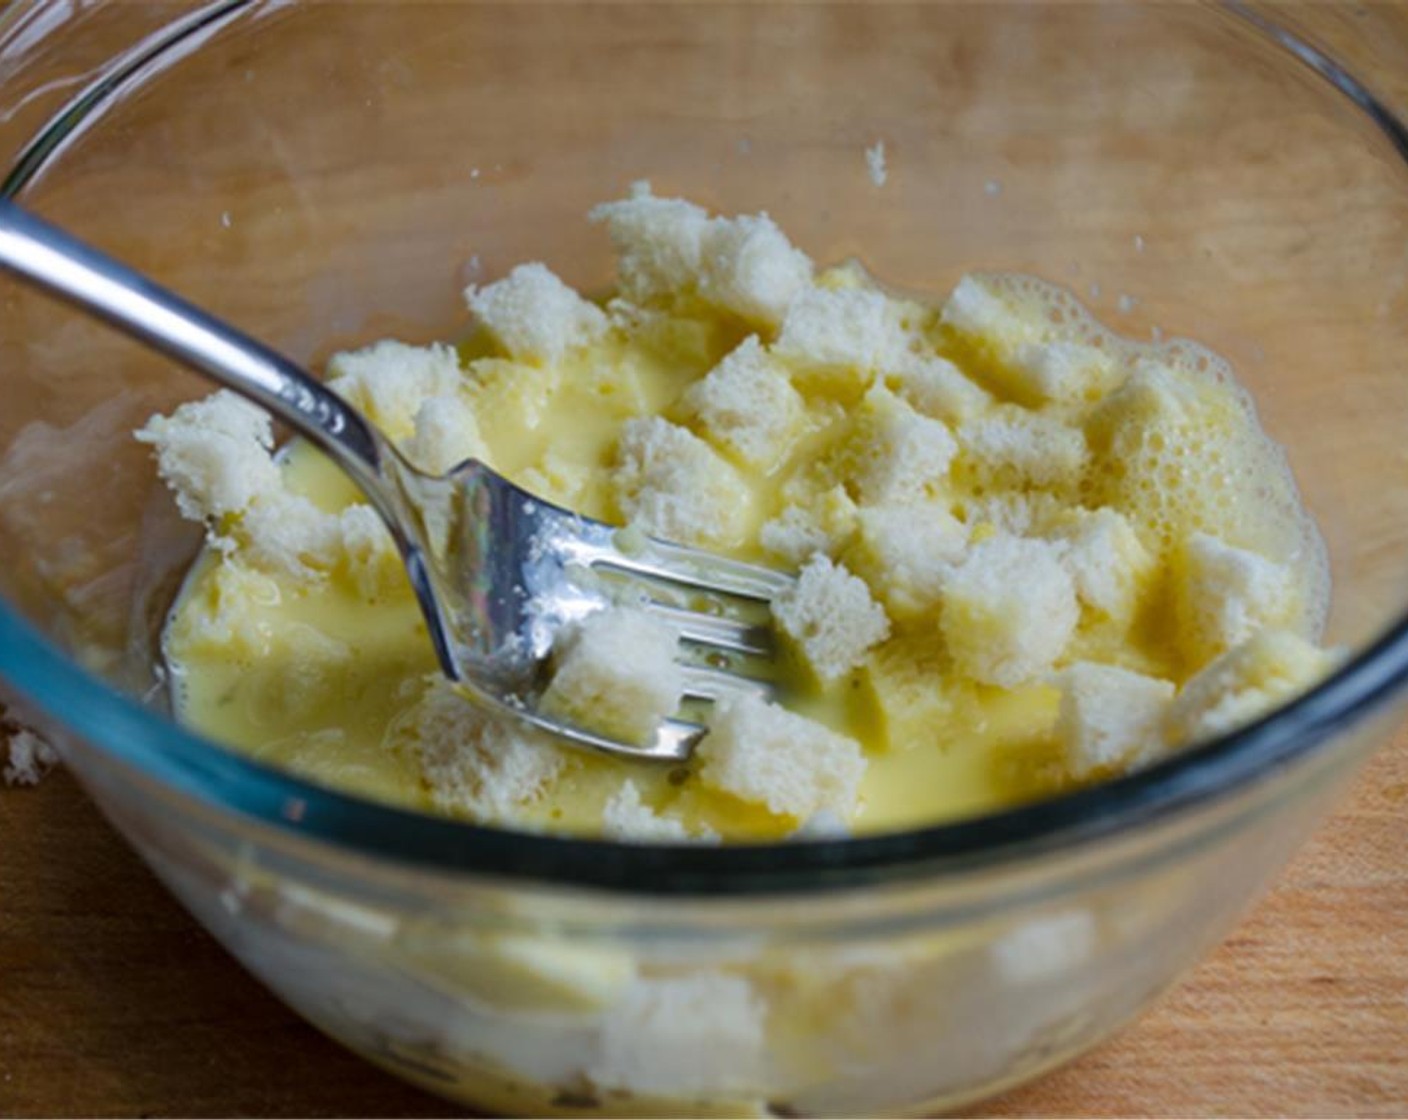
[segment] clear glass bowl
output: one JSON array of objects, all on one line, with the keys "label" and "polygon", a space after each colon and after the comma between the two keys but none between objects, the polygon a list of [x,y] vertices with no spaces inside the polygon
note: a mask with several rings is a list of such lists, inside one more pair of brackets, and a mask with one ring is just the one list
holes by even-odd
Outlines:
[{"label": "clear glass bowl", "polygon": [[[180,522],[129,431],[153,411],[208,391],[206,384],[8,282],[0,288],[0,667],[13,706],[49,733],[97,802],[183,902],[258,976],[315,1024],[401,1076],[481,1108],[518,1112],[854,1114],[954,1108],[1067,1060],[1138,1010],[1222,935],[1380,737],[1406,694],[1408,545],[1402,435],[1408,428],[1408,141],[1391,108],[1365,91],[1408,68],[1405,20],[1394,8],[1288,8],[1289,30],[1268,24],[1261,9],[1176,5],[324,5],[73,5],[53,0],[0,12],[0,151],[8,192],[306,361],[385,335],[428,341],[462,326],[461,285],[537,258],[589,291],[609,282],[609,247],[582,215],[640,176],[726,211],[767,210],[819,261],[858,255],[888,284],[939,294],[969,267],[1027,271],[1068,284],[1121,330],[1195,337],[1231,358],[1281,441],[1328,539],[1337,587],[1329,637],[1353,654],[1333,680],[1255,727],[1099,789],[969,822],[860,840],[710,851],[567,842],[406,815],[266,770],[172,725],[167,715],[154,637],[199,534]],[[873,185],[863,151],[884,140],[890,181]],[[1309,44],[1333,42],[1352,78]]]}]

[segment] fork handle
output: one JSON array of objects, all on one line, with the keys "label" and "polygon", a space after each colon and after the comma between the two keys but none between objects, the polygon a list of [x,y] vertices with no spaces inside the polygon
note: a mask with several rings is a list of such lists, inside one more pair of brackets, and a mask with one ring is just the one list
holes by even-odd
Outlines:
[{"label": "fork handle", "polygon": [[268,409],[339,463],[392,525],[399,523],[398,503],[390,494],[384,471],[387,458],[395,454],[381,435],[358,413],[292,361],[78,239],[40,219],[9,199],[0,198],[0,266]]}]

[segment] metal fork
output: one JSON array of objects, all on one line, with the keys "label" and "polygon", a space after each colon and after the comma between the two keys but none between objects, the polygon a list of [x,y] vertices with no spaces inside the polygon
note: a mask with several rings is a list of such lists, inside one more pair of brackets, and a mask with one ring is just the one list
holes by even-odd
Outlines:
[{"label": "metal fork", "polygon": [[0,199],[0,266],[263,406],[327,454],[354,482],[386,523],[400,551],[442,669],[471,700],[569,743],[628,758],[678,762],[687,759],[703,728],[687,719],[663,721],[652,744],[641,746],[618,741],[543,714],[534,707],[547,657],[559,628],[625,597],[668,619],[682,637],[687,697],[708,703],[734,690],[769,691],[767,667],[773,654],[773,639],[761,608],[794,582],[788,574],[633,534],[572,513],[532,496],[477,461],[469,460],[442,477],[417,471],[369,421],[293,362],[8,200]]}]

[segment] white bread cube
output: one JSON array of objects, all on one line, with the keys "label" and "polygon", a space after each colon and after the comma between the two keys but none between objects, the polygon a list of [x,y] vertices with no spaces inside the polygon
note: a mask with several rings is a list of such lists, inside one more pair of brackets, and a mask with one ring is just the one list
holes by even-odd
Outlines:
[{"label": "white bread cube", "polygon": [[338,572],[365,602],[405,593],[409,588],[404,565],[391,534],[380,517],[367,503],[354,503],[335,513],[323,510],[301,495],[282,492],[257,502],[245,514],[236,531],[242,558],[262,571],[279,572],[301,581],[320,581]]},{"label": "white bread cube", "polygon": [[1026,334],[1028,325],[1024,319],[1014,314],[1006,300],[992,289],[986,277],[981,274],[971,273],[962,276],[945,302],[941,315],[941,323],[963,335],[979,337],[999,337],[1011,334]]},{"label": "white bread cube", "polygon": [[996,290],[989,279],[980,274],[968,274],[962,277],[945,303],[941,316],[941,323],[963,337],[1000,357],[1013,353],[1027,343],[1038,341],[1043,331],[1041,322],[1014,305],[1007,296]]},{"label": "white bread cube", "polygon": [[817,554],[834,554],[835,542],[811,509],[795,504],[786,507],[775,517],[765,522],[760,529],[760,545],[769,553],[793,566],[800,566]]},{"label": "white bread cube", "polygon": [[1175,610],[1181,646],[1190,664],[1197,666],[1242,643],[1263,627],[1288,623],[1294,607],[1294,588],[1286,568],[1252,551],[1232,546],[1205,533],[1194,533],[1185,542],[1175,569]]},{"label": "white bread cube", "polygon": [[768,473],[787,456],[805,421],[805,402],[792,386],[785,370],[765,352],[756,336],[749,336],[701,380],[688,388],[682,402],[689,414],[695,418],[703,435],[726,453],[753,469]]},{"label": "white bread cube", "polygon": [[956,690],[948,687],[950,672],[943,655],[942,644],[934,639],[932,627],[920,625],[888,641],[871,652],[862,671],[863,690],[860,697],[869,709],[868,715],[890,751],[908,750],[928,744],[938,746],[948,735],[948,729],[964,717],[956,710],[955,699]]},{"label": "white bread cube", "polygon": [[1078,661],[1055,675],[1052,682],[1062,692],[1056,732],[1067,772],[1078,780],[1119,773],[1153,755],[1161,746],[1162,721],[1175,693],[1174,684],[1114,666]]},{"label": "white bread cube", "polygon": [[1060,336],[1040,301],[1029,303],[984,275],[971,274],[962,278],[945,305],[940,321],[988,359],[987,375],[997,381],[1005,392],[1020,403],[1034,407],[1050,402],[1097,401],[1117,385],[1123,373],[1116,362],[1100,348]]},{"label": "white bread cube", "polygon": [[890,616],[899,619],[916,617],[934,606],[940,598],[945,579],[967,547],[968,528],[939,503],[919,505],[862,508],[858,515],[859,534],[846,551],[847,564],[860,575],[884,604]]},{"label": "white bread cube", "polygon": [[[708,972],[693,966],[677,975],[639,976],[610,1008],[583,1030],[595,1043],[584,1071],[586,1079],[612,1099],[613,1091],[636,1095],[649,1102],[683,1099],[728,1100],[756,1092],[767,1076],[767,1004],[746,977],[723,972]],[[641,1112],[674,1111],[660,1107],[643,1106]],[[720,1114],[734,1115],[738,1109],[720,1107]]]},{"label": "white bread cube", "polygon": [[705,442],[687,430],[657,417],[642,417],[626,422],[619,440],[612,482],[618,505],[625,519],[645,533],[687,545],[722,548],[738,544],[751,522],[753,497],[738,472]]},{"label": "white bread cube", "polygon": [[907,350],[908,341],[888,298],[878,291],[859,289],[830,290],[811,286],[797,294],[788,309],[773,351],[793,365],[798,382],[804,388],[838,387],[856,389],[869,385],[877,369],[896,363]]},{"label": "white bread cube", "polygon": [[716,703],[708,731],[695,750],[702,765],[698,773],[702,783],[751,803],[762,805],[771,813],[801,821],[826,808],[848,819],[855,809],[866,764],[858,743],[820,724],[749,694],[738,694]]},{"label": "white bread cube", "polygon": [[406,719],[395,723],[396,745],[409,750],[418,763],[434,804],[442,811],[486,823],[510,823],[520,815],[523,806],[539,798],[572,760],[552,739],[515,722],[496,718],[462,695],[442,674],[427,675],[423,692]]},{"label": "white bread cube", "polygon": [[976,475],[993,485],[1030,485],[1074,491],[1079,485],[1089,454],[1082,429],[1064,423],[1051,414],[1031,412],[1016,406],[1000,406],[989,414],[965,423],[958,431],[958,442]]},{"label": "white bread cube", "polygon": [[542,264],[535,262],[517,266],[503,279],[481,289],[471,284],[463,293],[468,307],[483,323],[506,352],[516,360],[534,364],[554,364],[573,350],[590,344],[607,331],[608,319],[600,308],[585,300]]},{"label": "white bread cube", "polygon": [[591,731],[640,746],[653,742],[660,723],[677,711],[684,687],[684,671],[677,659],[677,632],[659,617],[638,608],[611,607],[592,614],[560,631],[554,646],[555,671],[539,702],[542,710]]},{"label": "white bread cube", "polygon": [[697,287],[702,269],[703,244],[710,220],[705,210],[684,200],[653,197],[648,181],[634,183],[630,198],[597,206],[588,214],[591,221],[605,224],[617,254],[617,269],[621,290],[628,300],[641,302],[691,291]]},{"label": "white bread cube", "polygon": [[922,415],[881,385],[876,385],[867,393],[858,414],[855,431],[840,450],[836,466],[852,484],[860,504],[875,506],[923,502],[939,493],[959,446],[944,422]]},{"label": "white bread cube", "polygon": [[454,347],[438,343],[421,348],[386,339],[359,350],[335,354],[328,362],[328,387],[369,418],[377,427],[397,441],[413,436],[416,415],[426,400],[432,397],[452,395],[465,381]]},{"label": "white bread cube", "polygon": [[1073,583],[1053,544],[997,533],[974,546],[946,580],[939,623],[958,674],[982,683],[1011,689],[1046,672],[1064,652],[1074,632],[1080,614]]},{"label": "white bread cube", "polygon": [[1193,381],[1176,370],[1148,360],[1139,360],[1126,382],[1090,410],[1084,427],[1094,455],[1094,469],[1088,474],[1092,487],[1086,498],[1092,504],[1118,507],[1165,550],[1174,550],[1178,536],[1189,528],[1185,492],[1190,485],[1200,493],[1218,485],[1217,472],[1208,461],[1208,447],[1225,439],[1227,416]]},{"label": "white bread cube", "polygon": [[937,356],[904,355],[885,375],[885,384],[922,414],[957,426],[980,415],[993,406],[993,398],[985,389],[967,377],[953,361]]},{"label": "white bread cube", "polygon": [[702,275],[700,289],[705,299],[751,322],[775,329],[798,294],[810,284],[813,264],[805,254],[793,247],[785,235],[765,213],[761,215],[711,219],[702,242]]},{"label": "white bread cube", "polygon": [[1099,947],[1099,930],[1094,916],[1090,911],[1069,909],[1035,917],[1009,929],[991,943],[990,952],[994,968],[1001,979],[1010,986],[1049,984],[1060,981],[1071,982],[1086,970]]},{"label": "white bread cube", "polygon": [[1004,380],[1015,396],[1028,403],[1038,404],[1050,401],[1096,401],[1114,388],[1120,375],[1116,364],[1103,350],[1086,344],[1065,340],[1047,341],[1020,345],[1005,364]]},{"label": "white bread cube", "polygon": [[775,517],[764,523],[760,531],[760,544],[766,551],[798,568],[819,552],[834,557],[853,532],[857,521],[858,508],[842,486],[836,485],[807,501],[789,504]]},{"label": "white bread cube", "polygon": [[1170,707],[1164,722],[1164,737],[1170,748],[1205,741],[1243,727],[1307,690],[1334,667],[1336,658],[1288,630],[1267,629],[1214,660],[1188,681]]},{"label": "white bread cube", "polygon": [[161,479],[172,489],[181,514],[189,520],[210,522],[213,537],[219,534],[215,523],[228,516],[242,513],[261,497],[282,490],[281,472],[271,457],[273,442],[270,418],[266,412],[233,392],[221,390],[203,399],[181,405],[169,416],[153,415],[135,435],[137,440],[154,447]]},{"label": "white bread cube", "polygon": [[771,605],[774,620],[801,660],[825,686],[834,684],[862,662],[868,650],[888,637],[890,627],[884,611],[872,598],[864,582],[823,555],[816,556],[801,570],[795,585],[776,597]]},{"label": "white bread cube", "polygon": [[404,449],[413,463],[428,473],[439,475],[447,473],[454,467],[470,458],[486,460],[487,454],[474,409],[457,393],[430,397],[423,402],[415,416],[414,433]]},{"label": "white bread cube", "polygon": [[1155,574],[1156,561],[1145,548],[1127,519],[1114,510],[1102,508],[1094,511],[1075,509],[1063,514],[1050,531],[1051,538],[1062,544],[1061,561],[1071,575],[1079,598],[1090,609],[1119,623],[1128,624],[1140,599]]},{"label": "white bread cube", "polygon": [[644,802],[636,783],[628,778],[604,805],[602,816],[602,831],[606,838],[628,843],[654,843],[717,842],[720,837],[711,830],[691,834],[682,821],[677,818],[659,813]]},{"label": "white bread cube", "polygon": [[320,579],[336,562],[342,543],[342,537],[339,516],[323,510],[301,495],[280,491],[260,498],[244,512],[234,534],[245,560],[264,571],[282,572],[295,579],[304,580]]},{"label": "white bread cube", "polygon": [[1130,456],[1141,448],[1148,435],[1175,431],[1187,424],[1196,416],[1199,404],[1195,390],[1174,370],[1148,359],[1140,359],[1126,380],[1091,411],[1086,428],[1091,445],[1101,452],[1118,458]]}]

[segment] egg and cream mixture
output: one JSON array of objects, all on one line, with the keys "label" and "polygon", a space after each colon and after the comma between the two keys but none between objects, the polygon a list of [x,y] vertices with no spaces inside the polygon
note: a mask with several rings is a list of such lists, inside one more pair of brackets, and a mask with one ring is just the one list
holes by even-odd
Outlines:
[{"label": "egg and cream mixture", "polygon": [[[1226,363],[1194,343],[1137,344],[1106,331],[1065,291],[1024,276],[969,274],[937,303],[890,294],[853,263],[818,269],[766,215],[723,218],[643,185],[592,212],[618,253],[618,289],[602,302],[586,300],[537,262],[465,294],[475,327],[459,346],[383,342],[331,359],[327,382],[431,473],[474,456],[547,501],[654,536],[798,572],[797,585],[770,608],[783,655],[780,703],[742,696],[712,706],[707,733],[687,767],[632,764],[571,750],[470,705],[442,678],[390,535],[348,481],[306,444],[275,457],[268,416],[229,392],[185,405],[141,429],[184,515],[207,525],[208,540],[163,636],[180,719],[209,736],[327,785],[406,807],[479,821],[644,842],[753,840],[889,830],[974,815],[1120,774],[1251,720],[1308,687],[1331,663],[1318,645],[1330,593],[1325,551],[1284,460]],[[543,707],[617,738],[645,742],[680,703],[679,637],[658,617],[629,604],[598,612],[560,637]]]}]

